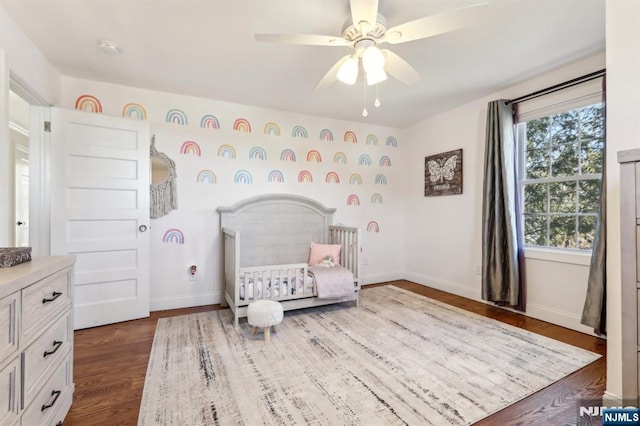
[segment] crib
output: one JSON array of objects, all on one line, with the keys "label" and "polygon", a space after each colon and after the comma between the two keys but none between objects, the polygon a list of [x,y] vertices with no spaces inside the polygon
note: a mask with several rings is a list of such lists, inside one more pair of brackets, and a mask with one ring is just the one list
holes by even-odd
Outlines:
[{"label": "crib", "polygon": [[[359,228],[332,225],[335,208],[328,208],[310,198],[287,194],[269,194],[246,199],[230,207],[218,207],[222,240],[222,306],[228,306],[233,312],[235,325],[239,324],[239,319],[247,316],[247,306],[255,300],[264,299],[281,302],[285,311],[323,305],[353,301],[357,307],[361,282],[360,267],[361,237]],[[321,299],[315,296],[314,283],[308,272],[309,245],[311,241],[329,244],[341,244],[340,264],[351,271],[354,277],[353,296],[337,299]]]}]

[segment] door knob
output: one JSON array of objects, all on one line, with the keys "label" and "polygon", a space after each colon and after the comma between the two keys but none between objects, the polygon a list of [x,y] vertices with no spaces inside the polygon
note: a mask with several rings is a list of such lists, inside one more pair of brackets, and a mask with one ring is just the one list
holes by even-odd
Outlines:
[{"label": "door knob", "polygon": [[146,225],[141,225],[139,226],[139,230],[140,232],[144,232],[148,229]]},{"label": "door knob", "polygon": [[19,226],[26,224],[26,222],[20,221],[18,221],[17,224]]}]

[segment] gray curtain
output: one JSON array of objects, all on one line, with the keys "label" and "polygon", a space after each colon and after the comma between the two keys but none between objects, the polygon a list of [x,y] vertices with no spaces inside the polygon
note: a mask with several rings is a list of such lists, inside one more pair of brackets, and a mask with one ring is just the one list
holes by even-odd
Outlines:
[{"label": "gray curtain", "polygon": [[[598,216],[597,220],[588,281],[588,288],[581,319],[581,323],[594,328],[594,332],[599,335],[606,335],[606,132],[605,135],[605,147],[603,154],[602,176],[600,190],[600,199]],[[606,130],[606,103],[602,114],[605,120],[603,126]],[[603,103],[606,97],[605,80],[603,78]]]},{"label": "gray curtain", "polygon": [[496,100],[488,104],[484,169],[482,232],[482,299],[489,301],[518,308],[524,311],[524,293],[521,288],[518,236],[517,198],[513,109],[505,100]]}]

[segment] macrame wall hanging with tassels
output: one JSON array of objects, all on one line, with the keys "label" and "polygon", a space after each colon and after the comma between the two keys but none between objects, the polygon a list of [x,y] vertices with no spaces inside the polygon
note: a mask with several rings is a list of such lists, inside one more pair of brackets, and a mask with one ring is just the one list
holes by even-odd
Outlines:
[{"label": "macrame wall hanging with tassels", "polygon": [[176,181],[177,177],[175,163],[165,154],[157,151],[155,144],[155,135],[153,135],[150,149],[151,169],[152,167],[150,190],[150,218],[157,218],[166,215],[172,210],[177,208],[177,185]]}]

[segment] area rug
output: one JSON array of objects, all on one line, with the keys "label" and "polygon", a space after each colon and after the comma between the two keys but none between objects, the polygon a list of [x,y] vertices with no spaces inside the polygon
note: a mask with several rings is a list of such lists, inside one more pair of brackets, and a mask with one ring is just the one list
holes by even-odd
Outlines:
[{"label": "area rug", "polygon": [[528,396],[599,358],[597,354],[438,302],[394,286],[385,286],[362,290],[360,306],[339,305],[288,312],[269,342],[264,342],[261,335],[252,335],[246,320],[234,329],[231,311],[225,310],[159,319],[148,367],[139,417],[138,425],[336,425],[345,424],[378,425],[468,425]]}]

